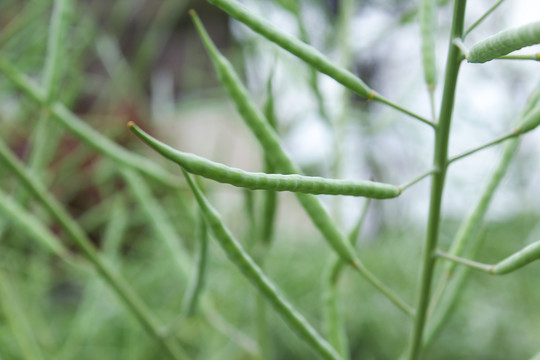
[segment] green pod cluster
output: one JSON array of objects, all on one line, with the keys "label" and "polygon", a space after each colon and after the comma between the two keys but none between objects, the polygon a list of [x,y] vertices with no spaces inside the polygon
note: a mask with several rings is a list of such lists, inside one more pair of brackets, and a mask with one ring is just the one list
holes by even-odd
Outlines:
[{"label": "green pod cluster", "polygon": [[330,359],[337,360],[341,358],[328,342],[321,337],[316,331],[296,309],[284,298],[270,279],[269,280],[260,268],[240,245],[225,225],[216,211],[211,205],[199,189],[188,173],[184,171],[184,174],[209,228],[230,260],[271,304],[287,323],[325,359]]},{"label": "green pod cluster", "polygon": [[[249,97],[247,91],[238,77],[232,66],[225,57],[221,55],[210,39],[201,22],[194,12],[190,14],[213,62],[219,77],[236,106],[238,111],[263,148],[265,154],[277,171],[286,174],[301,172],[284,150],[275,131]],[[346,264],[353,266],[358,272],[391,301],[405,313],[412,314],[410,307],[364,267],[356,255],[353,246],[347,241],[317,197],[311,194],[295,193],[298,200],[312,221],[324,237],[327,242]]]},{"label": "green pod cluster", "polygon": [[533,130],[540,125],[540,105],[537,105],[536,107],[527,112],[520,122],[517,129],[515,131],[516,134],[522,134]]},{"label": "green pod cluster", "polygon": [[[211,40],[197,15],[192,11],[191,16],[203,42],[211,58],[220,79],[236,106],[238,111],[263,148],[266,155],[276,169],[285,174],[300,173],[300,169],[293,163],[289,156],[284,150],[275,131],[258,108],[254,106],[245,88],[230,63],[217,49]],[[359,263],[353,249],[333,223],[329,215],[316,197],[307,194],[297,193],[296,196],[314,223],[324,236],[327,241],[343,259],[347,263],[355,265]]]},{"label": "green pod cluster", "polygon": [[471,47],[467,59],[469,63],[483,63],[508,54],[527,46],[535,45],[540,43],[540,21],[538,21],[500,32],[481,41]]},{"label": "green pod cluster", "polygon": [[503,275],[514,271],[536,260],[540,259],[540,240],[527,246],[521,250],[515,253],[507,258],[492,266],[489,272],[495,275]]},{"label": "green pod cluster", "polygon": [[420,4],[420,9],[419,13],[421,33],[421,47],[425,81],[428,87],[428,89],[433,90],[436,84],[436,69],[435,46],[436,23],[435,0],[422,0]]},{"label": "green pod cluster", "polygon": [[371,198],[381,199],[397,197],[402,192],[398,186],[370,181],[357,181],[330,179],[292,174],[288,175],[257,173],[247,172],[240,169],[229,167],[192,154],[179,151],[163,143],[147,134],[131,121],[129,126],[136,135],[152,148],[168,159],[176,163],[190,173],[202,176],[219,182],[233,185],[239,187],[257,190],[289,191],[316,194],[361,196]]},{"label": "green pod cluster", "polygon": [[207,0],[212,4],[220,8],[236,19],[249,27],[253,30],[291,53],[312,66],[322,73],[327,75],[364,98],[373,99],[375,96],[375,92],[359,78],[347,70],[333,64],[327,57],[311,46],[290,35],[283,32],[270,23],[243,6],[235,0]]}]

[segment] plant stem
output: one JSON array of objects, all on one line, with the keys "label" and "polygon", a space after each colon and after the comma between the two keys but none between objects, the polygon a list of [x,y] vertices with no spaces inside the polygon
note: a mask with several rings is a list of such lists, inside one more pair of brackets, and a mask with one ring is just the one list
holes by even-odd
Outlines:
[{"label": "plant stem", "polygon": [[436,252],[436,256],[449,260],[453,262],[462,264],[474,269],[486,272],[490,271],[492,267],[492,265],[485,264],[481,263],[471,260],[465,258],[457,257],[439,250],[437,251]]},{"label": "plant stem", "polygon": [[463,37],[464,38],[473,30],[479,25],[494,11],[498,8],[498,6],[502,4],[505,0],[500,0],[491,7],[478,19],[471,25],[470,25],[468,29],[464,32]]},{"label": "plant stem", "polygon": [[314,48],[308,45],[296,38],[287,34],[276,27],[235,0],[207,0],[212,4],[220,8],[236,19],[249,27],[254,31],[260,34],[296,56],[321,72],[327,75],[359,95],[369,100],[374,100],[388,105],[399,111],[419,120],[433,127],[435,126],[432,122],[412,112],[407,110],[378,94],[367,85],[360,78],[343,68],[332,63],[329,59]]},{"label": "plant stem", "polygon": [[447,166],[452,163],[456,161],[466,157],[472,154],[490,147],[501,143],[512,138],[519,136],[519,134],[514,132],[511,133],[503,136],[502,136],[485,144],[467,151],[461,154],[455,156],[448,159],[447,164]]},{"label": "plant stem", "polygon": [[437,248],[441,207],[445,178],[450,126],[452,117],[458,73],[462,57],[460,49],[452,43],[454,38],[461,38],[463,31],[463,26],[466,4],[466,0],[456,0],[454,6],[453,21],[447,61],[443,95],[438,125],[436,129],[434,159],[434,168],[437,169],[432,176],[430,207],[426,240],[423,251],[422,259],[421,282],[418,293],[416,312],[408,359],[414,360],[419,357],[427,314],[432,280],[435,264],[434,252]]},{"label": "plant stem", "polygon": [[398,186],[401,190],[401,192],[405,191],[408,188],[414,185],[422,180],[427,177],[437,172],[437,169],[433,169],[429,171],[416,177],[408,182]]}]

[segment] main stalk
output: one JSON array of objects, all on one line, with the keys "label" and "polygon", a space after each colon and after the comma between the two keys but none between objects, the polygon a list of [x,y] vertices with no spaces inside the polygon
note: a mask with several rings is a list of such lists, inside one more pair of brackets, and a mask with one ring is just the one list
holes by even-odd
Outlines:
[{"label": "main stalk", "polygon": [[455,0],[452,27],[447,61],[443,95],[438,125],[436,129],[434,158],[433,163],[436,170],[432,175],[430,206],[426,242],[424,246],[422,257],[421,281],[417,298],[416,314],[408,358],[410,360],[416,360],[421,350],[423,334],[425,326],[427,310],[429,303],[431,286],[435,264],[435,251],[437,247],[442,199],[446,174],[448,150],[449,134],[454,104],[455,92],[460,64],[462,60],[462,55],[459,49],[453,44],[453,40],[462,37],[466,4],[466,0]]}]

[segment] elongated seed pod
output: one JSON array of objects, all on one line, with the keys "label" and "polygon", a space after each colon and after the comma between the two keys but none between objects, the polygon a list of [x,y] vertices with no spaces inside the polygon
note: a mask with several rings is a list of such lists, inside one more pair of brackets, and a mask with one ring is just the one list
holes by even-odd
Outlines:
[{"label": "elongated seed pod", "polygon": [[540,21],[532,23],[500,32],[481,41],[471,47],[467,59],[469,63],[483,63],[504,55],[527,46],[535,45],[540,43]]},{"label": "elongated seed pod", "polygon": [[244,250],[225,225],[216,211],[201,192],[188,173],[184,169],[184,174],[205,219],[214,236],[230,260],[258,290],[276,310],[281,317],[307,342],[325,359],[340,359],[340,357],[336,352],[316,331],[296,309],[283,297],[274,284],[263,272],[247,253]]},{"label": "elongated seed pod", "polygon": [[319,71],[329,76],[348,88],[352,90],[362,97],[370,99],[374,97],[375,93],[359,78],[345,69],[335,65],[325,56],[311,46],[290,35],[283,32],[270,23],[243,6],[235,0],[207,0],[212,4],[220,8],[236,19],[245,24],[253,30],[314,67]]},{"label": "elongated seed pod", "polygon": [[[197,29],[214,65],[220,79],[236,106],[238,111],[263,148],[266,155],[280,173],[300,173],[300,169],[295,165],[283,149],[276,133],[264,118],[264,116],[258,108],[254,106],[245,88],[230,63],[217,49],[209,37],[197,15],[192,11],[190,13]],[[297,197],[312,220],[324,236],[327,241],[348,264],[355,264],[359,262],[352,247],[336,227],[318,199],[311,195],[296,193]]]},{"label": "elongated seed pod", "polygon": [[514,132],[518,134],[522,134],[533,130],[540,125],[540,105],[537,105],[536,107],[526,113],[519,123],[518,128]]},{"label": "elongated seed pod", "polygon": [[257,173],[247,172],[240,169],[229,167],[192,154],[179,151],[163,143],[147,134],[131,121],[128,125],[133,132],[147,144],[166,158],[176,163],[190,173],[202,176],[219,182],[250,189],[299,192],[316,194],[361,196],[380,199],[397,197],[401,192],[399,187],[383,183],[368,181],[355,181],[330,179],[292,174],[288,175]]},{"label": "elongated seed pod", "polygon": [[[194,22],[213,62],[220,79],[232,99],[235,103],[240,114],[263,148],[266,156],[282,174],[300,173],[299,169],[293,162],[284,150],[276,133],[264,118],[264,116],[251,100],[245,88],[227,59],[221,55],[210,39],[202,24],[194,12],[190,12]],[[411,316],[413,312],[409,306],[366,269],[356,255],[354,249],[337,227],[319,200],[314,195],[301,193],[294,193],[308,215],[324,237],[326,241],[347,264],[351,265],[367,280],[399,308]]]},{"label": "elongated seed pod", "polygon": [[540,259],[540,240],[529,245],[505,259],[501,261],[492,267],[489,272],[495,275],[503,275],[514,271],[536,260]]},{"label": "elongated seed pod", "polygon": [[421,33],[422,37],[421,42],[422,57],[423,63],[425,81],[428,88],[431,92],[435,88],[436,82],[436,69],[435,46],[436,20],[435,0],[422,0],[420,4],[420,9],[419,13]]}]

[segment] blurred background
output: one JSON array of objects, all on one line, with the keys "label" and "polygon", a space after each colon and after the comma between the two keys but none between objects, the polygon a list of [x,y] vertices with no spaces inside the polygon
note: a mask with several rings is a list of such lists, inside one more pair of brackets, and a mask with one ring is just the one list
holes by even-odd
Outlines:
[{"label": "blurred background", "polygon": [[[263,153],[225,93],[186,11],[195,8],[216,44],[239,72],[252,97],[262,107],[271,101],[284,146],[306,174],[349,179],[371,179],[400,185],[431,169],[433,132],[426,126],[387,107],[361,99],[229,17],[224,12],[202,1],[170,0],[74,1],[68,15],[68,31],[59,61],[60,75],[56,98],[96,130],[126,148],[150,158],[178,174],[178,170],[147,149],[126,128],[127,121],[134,121],[159,139],[179,149],[249,171],[263,171]],[[116,243],[111,260],[164,323],[177,317],[188,280],[177,277],[175,265],[116,165],[56,124],[36,163],[36,131],[41,109],[0,76],[0,137],[35,173],[78,222],[101,251]],[[160,356],[159,349],[96,276],[82,275],[36,247],[34,241],[12,226],[0,213],[0,264],[31,325],[45,359],[151,359]],[[381,94],[413,111],[429,117],[429,98],[423,80],[416,1],[248,0],[241,2],[283,30],[302,39],[358,75]],[[426,359],[529,359],[540,350],[540,288],[535,285],[540,266],[535,264],[499,279],[473,272],[455,312],[432,345]],[[256,292],[227,259],[216,243],[210,240],[206,283],[202,294],[210,305],[178,323],[173,332],[193,359],[260,359]],[[462,64],[450,144],[450,155],[458,154],[506,133],[519,117],[530,93],[540,82],[538,61],[493,61],[484,65]],[[366,266],[413,304],[429,201],[429,182],[425,179],[395,200],[372,201],[358,239],[359,254]],[[317,329],[323,327],[323,269],[330,260],[325,242],[290,193],[280,193],[273,240],[264,257],[265,271]],[[517,155],[492,202],[483,226],[485,240],[477,259],[494,263],[540,237],[538,187],[540,180],[540,135],[536,131],[523,138]],[[396,359],[409,340],[410,321],[359,276],[345,271],[339,285],[340,299],[352,359]],[[42,79],[53,0],[0,1],[0,54],[39,84]],[[499,159],[502,147],[493,147],[452,165],[446,183],[440,248],[446,249]],[[252,250],[257,239],[263,195],[204,180],[208,196],[242,244]],[[158,200],[188,257],[196,258],[200,229],[197,209],[186,188],[175,192],[151,181],[152,196]],[[506,1],[464,41],[467,47],[500,30],[538,20],[540,9],[536,0]],[[270,342],[274,359],[311,359],[314,355],[271,309],[267,311]],[[55,234],[69,244],[60,228],[1,164],[0,186],[29,211],[43,220]],[[353,227],[364,208],[365,199],[321,196],[344,233]],[[453,1],[439,0],[436,40],[438,77],[443,78]],[[0,316],[0,359],[20,359],[22,355],[4,306]],[[479,0],[468,2],[466,24],[471,24],[496,1]],[[525,54],[540,52],[539,46],[521,50]],[[436,89],[435,103],[440,106],[441,86]]]}]

